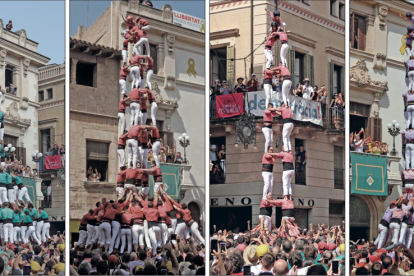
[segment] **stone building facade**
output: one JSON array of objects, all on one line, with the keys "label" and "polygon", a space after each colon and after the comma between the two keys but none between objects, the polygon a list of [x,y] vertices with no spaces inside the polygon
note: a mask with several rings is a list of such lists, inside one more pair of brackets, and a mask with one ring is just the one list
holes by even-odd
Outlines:
[{"label": "stone building facade", "polygon": [[[113,1],[110,7],[87,29],[83,26],[79,26],[77,34],[73,36],[72,41],[83,40],[87,45],[100,44],[104,48],[112,48],[119,56],[124,38],[120,33],[127,27],[120,16],[140,16],[149,22],[151,29],[147,31],[151,54],[155,64],[152,86],[158,107],[156,118],[161,137],[165,145],[176,148],[183,155],[184,151],[178,142],[178,137],[184,132],[191,137],[191,145],[186,149],[189,165],[180,165],[181,177],[181,202],[189,204],[193,213],[193,217],[203,225],[205,221],[204,196],[205,154],[204,150],[205,138],[204,118],[205,94],[205,61],[205,34],[181,27],[173,24],[173,6],[165,5],[160,9],[139,5],[137,1],[129,1]],[[119,166],[116,151],[119,132],[117,115],[121,91],[118,85],[120,67],[122,62],[120,60],[104,59],[112,64],[101,71],[105,76],[97,75],[97,82],[102,84],[105,92],[99,91],[100,99],[97,99],[89,93],[87,102],[83,102],[88,111],[91,123],[98,119],[89,106],[89,102],[102,102],[102,110],[96,113],[104,112],[105,116],[99,116],[99,128],[89,130],[91,135],[105,138],[110,145],[109,149],[108,180],[111,188],[115,191],[116,176]],[[78,186],[83,186],[85,163],[71,165],[71,188],[76,196],[92,198]],[[82,200],[79,204],[71,205],[71,210],[78,210],[71,214],[71,219],[80,219],[96,201],[92,192],[93,201]],[[84,94],[73,94],[71,86],[71,97],[77,102],[73,107],[71,102],[71,127],[78,129],[82,125],[76,122],[82,114],[73,110],[79,110],[79,101]],[[85,149],[75,149],[74,156],[84,156]],[[84,136],[72,141],[71,145],[79,145],[80,140],[91,139]],[[127,77],[127,92],[131,91],[132,76]],[[126,113],[126,127],[130,126],[130,112],[128,107]],[[188,72],[191,58],[194,65],[195,74]],[[82,51],[74,49],[71,53],[77,56],[81,55]],[[132,44],[128,49],[128,56],[132,57]],[[148,121],[152,118],[148,107]],[[94,188],[101,192],[100,184]],[[90,205],[80,206],[86,201]],[[115,194],[111,190],[110,195]]]},{"label": "stone building facade", "polygon": [[[395,120],[403,127],[405,122],[403,111],[405,106],[401,95],[406,92],[405,73],[404,61],[408,59],[407,55],[401,51],[403,35],[410,24],[399,17],[399,13],[404,15],[414,8],[413,4],[406,1],[350,1],[351,33],[354,34],[354,39],[350,41],[350,72],[350,131],[358,131],[362,128],[375,140],[389,143],[391,152],[394,138],[388,134],[387,124]],[[378,224],[382,217],[384,212],[391,201],[396,199],[401,193],[402,184],[400,174],[402,167],[402,143],[399,134],[395,140],[397,156],[388,156],[388,197],[356,195],[350,195],[350,210],[353,215],[350,221],[351,231],[359,232],[366,231],[369,239],[378,235]]]},{"label": "stone building facade", "polygon": [[[210,1],[210,53],[212,68],[211,81],[227,79],[229,86],[234,87],[234,83],[238,77],[249,78],[253,72],[261,82],[265,68],[264,40],[268,33],[272,19],[265,9],[273,11],[277,2],[282,21],[286,23],[289,42],[288,67],[291,72],[293,85],[300,83],[307,77],[311,79],[312,84],[320,86],[325,84],[329,94],[328,103],[334,92],[341,92],[344,96],[345,50],[344,1],[336,1],[330,12],[329,1],[268,1]],[[297,165],[295,177],[292,182],[292,191],[295,208],[295,217],[301,228],[308,228],[309,223],[341,224],[345,216],[345,192],[344,188],[345,176],[345,143],[344,130],[333,127],[331,117],[323,113],[323,127],[307,122],[294,121],[294,129],[291,135],[292,148],[304,145],[308,158],[305,176],[299,177]],[[256,148],[252,144],[246,149],[239,145],[235,148],[236,134],[236,125],[239,119],[235,117],[226,119],[210,119],[210,144],[226,145],[226,171],[225,184],[210,185],[210,231],[213,231],[213,225],[217,225],[217,230],[246,230],[248,220],[254,228],[259,222],[258,215],[263,189],[263,180],[261,174],[261,162],[264,150],[264,137],[261,130],[263,121],[262,117],[255,117],[256,132]],[[274,197],[282,197],[282,164],[275,161],[273,191]],[[281,119],[275,119],[273,126],[273,141],[278,143],[277,152],[281,150],[283,124]],[[280,41],[273,48],[274,63],[279,64]],[[280,208],[276,208],[276,214],[273,214],[272,223],[279,227],[281,217]],[[243,61],[253,51],[253,56]]]}]

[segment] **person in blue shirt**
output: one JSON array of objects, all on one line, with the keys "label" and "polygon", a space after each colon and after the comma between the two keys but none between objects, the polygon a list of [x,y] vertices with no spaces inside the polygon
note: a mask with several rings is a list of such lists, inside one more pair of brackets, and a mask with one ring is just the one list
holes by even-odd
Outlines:
[{"label": "person in blue shirt", "polygon": [[[36,235],[41,237],[41,241],[44,242],[51,238],[49,233],[50,225],[47,212],[45,211],[43,207],[39,207],[37,231]],[[40,221],[44,222],[43,223],[42,228],[40,233],[38,230]]]},{"label": "person in blue shirt", "polygon": [[13,225],[14,243],[17,245],[21,243],[19,242],[23,242],[22,236],[22,232],[21,225],[23,221],[23,217],[22,208],[16,208],[14,209],[13,220]]}]

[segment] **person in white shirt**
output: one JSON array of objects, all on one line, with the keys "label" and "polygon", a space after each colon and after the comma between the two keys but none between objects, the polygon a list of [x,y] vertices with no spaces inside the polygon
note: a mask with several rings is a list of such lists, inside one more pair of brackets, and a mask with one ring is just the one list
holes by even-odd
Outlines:
[{"label": "person in white shirt", "polygon": [[260,261],[261,265],[261,269],[258,275],[264,274],[269,275],[275,275],[273,272],[273,267],[276,260],[274,255],[270,253],[267,253],[263,255]]},{"label": "person in white shirt", "polygon": [[310,84],[310,82],[309,78],[305,78],[304,82],[303,91],[303,98],[308,100],[310,99],[310,95],[314,92],[313,88]]},{"label": "person in white shirt", "polygon": [[47,188],[47,199],[49,204],[49,208],[51,208],[51,197],[52,189],[50,184]]}]

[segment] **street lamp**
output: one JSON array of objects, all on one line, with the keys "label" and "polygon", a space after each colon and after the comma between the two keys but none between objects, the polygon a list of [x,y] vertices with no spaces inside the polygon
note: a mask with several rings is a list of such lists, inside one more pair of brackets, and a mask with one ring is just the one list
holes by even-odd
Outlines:
[{"label": "street lamp", "polygon": [[38,171],[39,178],[40,176],[41,167],[38,164],[40,161],[42,157],[42,153],[39,153],[36,149],[35,151],[32,155],[32,161],[36,163],[38,167],[39,173]]},{"label": "street lamp", "polygon": [[16,148],[11,145],[13,144],[8,144],[4,149],[6,155],[9,160],[14,154],[16,149],[14,149]]},{"label": "street lamp", "polygon": [[400,135],[400,126],[395,119],[394,121],[393,119],[392,124],[388,124],[387,126],[389,134],[393,137],[393,148],[391,152],[390,153],[391,156],[397,156],[398,153],[396,149],[395,148],[395,138],[399,133]]},{"label": "street lamp", "polygon": [[178,138],[180,144],[184,149],[184,158],[183,163],[186,164],[188,163],[188,160],[186,158],[186,146],[187,148],[190,144],[190,137],[185,133],[183,133],[181,137],[180,135]]}]

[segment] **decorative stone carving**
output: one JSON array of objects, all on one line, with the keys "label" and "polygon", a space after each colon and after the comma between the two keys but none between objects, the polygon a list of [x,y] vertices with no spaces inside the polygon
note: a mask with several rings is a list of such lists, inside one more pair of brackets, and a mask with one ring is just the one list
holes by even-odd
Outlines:
[{"label": "decorative stone carving", "polygon": [[378,198],[380,202],[384,202],[387,198],[387,197],[391,195],[393,187],[394,186],[388,185],[388,196],[378,196]]},{"label": "decorative stone carving", "polygon": [[27,119],[21,118],[18,111],[19,109],[17,102],[12,102],[6,109],[6,114],[5,112],[4,116],[6,120],[10,120],[14,125],[20,124],[25,126],[28,127],[31,125],[31,119]]},{"label": "decorative stone carving", "polygon": [[168,51],[171,55],[172,54],[174,50],[175,36],[174,34],[168,33],[167,35]]},{"label": "decorative stone carving", "polygon": [[353,66],[351,66],[350,79],[351,81],[355,81],[357,86],[360,87],[364,87],[369,85],[378,87],[384,91],[388,91],[388,82],[386,81],[375,81],[371,80],[371,78],[368,72],[368,69],[366,65],[365,59],[361,59],[357,61],[357,63]]},{"label": "decorative stone carving", "polygon": [[7,54],[7,50],[3,48],[0,51],[0,69],[3,69],[5,65],[6,56]]},{"label": "decorative stone carving", "polygon": [[21,147],[24,147],[24,142],[22,142],[24,141],[20,142]]},{"label": "decorative stone carving", "polygon": [[365,21],[367,26],[374,26],[375,17],[374,17],[370,15],[368,15],[367,17],[366,15]]},{"label": "decorative stone carving", "polygon": [[384,31],[386,26],[387,21],[388,7],[384,5],[379,5],[378,8],[378,14],[379,22],[379,26],[382,31]]},{"label": "decorative stone carving", "polygon": [[25,110],[29,109],[28,108],[28,104],[29,100],[28,97],[23,97],[21,100],[20,105],[20,109]]},{"label": "decorative stone carving", "polygon": [[165,84],[164,88],[170,90],[174,90],[175,88],[175,80],[176,80],[174,76],[166,76],[165,80]]},{"label": "decorative stone carving", "polygon": [[[154,95],[156,103],[159,104],[165,104],[173,106],[174,108],[178,108],[178,101],[176,100],[169,100],[171,99],[166,100],[161,96],[159,87],[157,81],[154,81],[150,84],[152,84],[152,91]],[[170,111],[172,112],[171,114],[171,116],[174,111]]]},{"label": "decorative stone carving", "polygon": [[19,34],[19,45],[23,46],[25,47],[27,35],[25,30],[23,29],[20,30],[15,33]]},{"label": "decorative stone carving", "polygon": [[173,111],[171,110],[166,110],[165,114],[167,118],[171,118],[171,117],[173,113]]},{"label": "decorative stone carving", "polygon": [[2,33],[4,28],[4,24],[2,19],[0,19],[0,37],[2,37]]},{"label": "decorative stone carving", "polygon": [[167,4],[165,5],[160,9],[163,10],[162,20],[169,23],[173,23],[172,14],[173,11],[171,6]]},{"label": "decorative stone carving", "polygon": [[387,59],[387,55],[384,53],[378,53],[374,56],[373,67],[374,69],[383,70],[385,70],[386,66]]},{"label": "decorative stone carving", "polygon": [[30,64],[30,59],[26,58],[25,57],[22,63],[23,65],[23,74],[26,79],[27,76],[28,68]]},{"label": "decorative stone carving", "polygon": [[138,11],[139,5],[139,1],[137,0],[129,0],[129,6],[131,10]]}]

